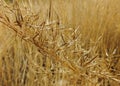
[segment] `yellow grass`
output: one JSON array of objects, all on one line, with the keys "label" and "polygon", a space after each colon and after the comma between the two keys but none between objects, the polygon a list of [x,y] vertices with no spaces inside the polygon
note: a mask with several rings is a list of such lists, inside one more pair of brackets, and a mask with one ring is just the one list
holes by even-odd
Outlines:
[{"label": "yellow grass", "polygon": [[32,0],[15,0],[13,3],[9,2],[6,3],[4,0],[0,0],[0,86],[120,86],[120,59],[119,61],[120,55],[120,0]]}]

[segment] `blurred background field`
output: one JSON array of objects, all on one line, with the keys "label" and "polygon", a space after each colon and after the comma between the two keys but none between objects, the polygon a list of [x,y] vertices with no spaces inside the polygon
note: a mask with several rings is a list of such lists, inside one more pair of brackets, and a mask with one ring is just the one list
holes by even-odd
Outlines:
[{"label": "blurred background field", "polygon": [[0,86],[120,86],[120,42],[120,0],[0,0]]}]

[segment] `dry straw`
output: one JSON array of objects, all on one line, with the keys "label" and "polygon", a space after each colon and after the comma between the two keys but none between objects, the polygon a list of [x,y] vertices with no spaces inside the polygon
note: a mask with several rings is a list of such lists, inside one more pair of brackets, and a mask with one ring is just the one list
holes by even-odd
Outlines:
[{"label": "dry straw", "polygon": [[74,1],[70,0],[62,1],[64,0],[52,0],[48,1],[40,0],[36,0],[36,2],[31,0],[19,1],[16,0],[12,3],[1,0],[0,3],[0,63],[0,85],[3,86],[119,86],[120,84],[119,70],[120,70],[119,64],[120,64],[119,60],[120,54],[120,24],[119,26],[120,14],[119,8],[120,1],[118,0],[115,1],[111,0],[79,0]]}]

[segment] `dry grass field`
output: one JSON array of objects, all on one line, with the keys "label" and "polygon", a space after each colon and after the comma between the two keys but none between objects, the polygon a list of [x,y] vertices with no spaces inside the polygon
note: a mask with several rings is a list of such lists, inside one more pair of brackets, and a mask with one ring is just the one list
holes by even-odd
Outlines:
[{"label": "dry grass field", "polygon": [[12,0],[8,1],[0,0],[0,86],[120,86],[120,0]]}]

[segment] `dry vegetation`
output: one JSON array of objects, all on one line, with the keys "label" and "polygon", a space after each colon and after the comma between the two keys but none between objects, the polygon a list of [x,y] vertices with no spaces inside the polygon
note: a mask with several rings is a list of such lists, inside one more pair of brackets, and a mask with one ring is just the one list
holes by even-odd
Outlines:
[{"label": "dry vegetation", "polygon": [[120,0],[50,0],[27,0],[17,1],[17,0],[12,3],[7,3],[3,0],[0,0],[0,86],[120,86],[120,59],[119,61],[120,55]]}]

